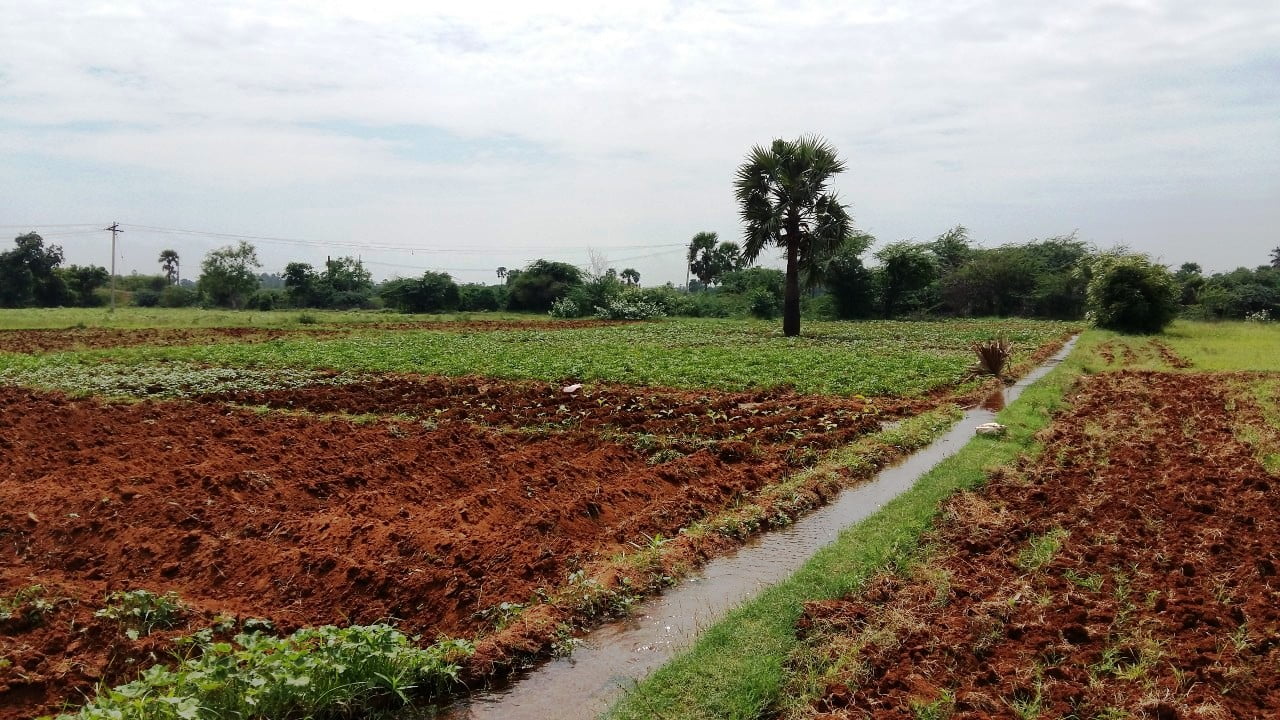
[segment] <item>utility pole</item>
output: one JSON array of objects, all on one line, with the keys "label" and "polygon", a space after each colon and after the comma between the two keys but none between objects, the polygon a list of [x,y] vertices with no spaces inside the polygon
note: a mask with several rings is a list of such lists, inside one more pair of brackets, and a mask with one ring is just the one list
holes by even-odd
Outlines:
[{"label": "utility pole", "polygon": [[111,259],[111,311],[114,312],[116,305],[116,245],[117,233],[124,232],[119,227],[117,222],[113,221],[113,225],[106,229],[112,232]]}]

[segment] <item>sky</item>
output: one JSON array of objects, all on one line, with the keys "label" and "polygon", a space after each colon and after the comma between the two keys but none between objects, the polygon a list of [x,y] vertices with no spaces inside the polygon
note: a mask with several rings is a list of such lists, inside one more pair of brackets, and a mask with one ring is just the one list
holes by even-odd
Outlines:
[{"label": "sky", "polygon": [[0,0],[0,234],[35,230],[64,248],[68,264],[111,264],[109,223],[120,222],[118,270],[157,273],[160,249],[177,249],[191,278],[205,252],[250,235],[267,273],[296,260],[320,264],[326,256],[358,255],[378,279],[444,269],[463,282],[496,282],[496,267],[518,268],[537,258],[638,269],[644,285],[685,281],[683,248],[699,230],[737,241],[742,231],[732,193],[733,174],[753,145],[813,133],[829,139],[849,166],[833,183],[860,228],[885,242],[931,239],[957,223],[987,247],[1073,233],[1102,248],[1123,244],[1173,265],[1195,260],[1211,272],[1264,264],[1280,236],[1280,1],[1030,3],[964,0],[877,2],[329,2],[125,2]]}]

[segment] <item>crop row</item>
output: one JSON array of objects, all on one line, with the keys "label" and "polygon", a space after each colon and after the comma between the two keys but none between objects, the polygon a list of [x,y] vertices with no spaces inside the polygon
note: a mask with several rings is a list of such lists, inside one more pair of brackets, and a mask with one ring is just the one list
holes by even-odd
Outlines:
[{"label": "crop row", "polygon": [[[226,367],[321,369],[457,375],[478,374],[511,379],[609,381],[637,385],[733,390],[790,385],[800,392],[842,395],[914,395],[963,382],[973,361],[969,346],[974,341],[1003,332],[1015,345],[1015,362],[1068,330],[1068,324],[1029,320],[916,322],[815,323],[804,338],[777,337],[774,325],[739,321],[677,320],[664,322],[552,332],[525,330],[466,333],[429,331],[385,332],[335,339],[291,339],[252,344],[227,344],[153,348],[128,348],[32,357],[0,356],[0,370],[29,372],[50,366],[88,365],[87,373],[100,373],[103,360],[133,365],[175,361]],[[24,382],[25,375],[8,375],[9,382]]]}]

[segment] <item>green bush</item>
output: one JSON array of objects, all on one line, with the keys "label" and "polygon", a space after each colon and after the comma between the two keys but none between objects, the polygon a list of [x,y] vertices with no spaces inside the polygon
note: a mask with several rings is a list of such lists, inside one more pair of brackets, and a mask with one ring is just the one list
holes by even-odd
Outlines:
[{"label": "green bush", "polygon": [[574,288],[583,284],[582,273],[577,267],[566,263],[539,259],[521,271],[508,273],[508,308],[514,310],[523,310],[539,312],[550,310],[552,303],[566,296]]},{"label": "green bush", "polygon": [[607,300],[604,306],[595,306],[595,313],[598,318],[621,320],[643,320],[664,317],[666,313],[661,305],[645,300],[642,293],[632,291],[622,293]]},{"label": "green bush", "polygon": [[161,298],[161,293],[150,289],[143,289],[134,292],[132,300],[134,305],[140,307],[155,307],[159,305]]},{"label": "green bush", "polygon": [[388,281],[381,286],[379,294],[388,306],[410,313],[430,313],[457,310],[460,300],[460,293],[458,287],[449,274],[426,271],[421,278],[411,279],[396,279]]},{"label": "green bush", "polygon": [[172,308],[188,307],[196,305],[199,300],[199,295],[195,290],[183,286],[175,285],[171,285],[163,290],[160,294],[159,304],[161,307]]},{"label": "green bush", "polygon": [[834,320],[839,319],[836,299],[832,294],[828,293],[814,297],[806,296],[802,298],[802,313],[806,318],[816,320]]},{"label": "green bush", "polygon": [[748,294],[747,299],[752,316],[762,319],[774,319],[780,315],[782,308],[782,304],[779,298],[769,290],[762,288],[757,288]]},{"label": "green bush", "polygon": [[622,294],[625,286],[614,274],[606,274],[602,276],[590,279],[570,289],[566,296],[575,304],[584,315],[591,312],[595,308],[607,306]]},{"label": "green bush", "polygon": [[785,272],[776,269],[756,267],[727,272],[723,277],[720,287],[723,292],[738,294],[749,295],[751,291],[759,289],[764,290],[781,298],[784,292],[785,280]]},{"label": "green bush", "polygon": [[378,306],[370,291],[360,290],[344,290],[336,291],[329,295],[329,303],[326,307],[340,310],[363,309],[373,309]]},{"label": "green bush", "polygon": [[245,304],[246,309],[265,311],[270,311],[286,305],[288,298],[284,292],[277,290],[256,290],[248,299]]},{"label": "green bush", "polygon": [[831,260],[826,270],[826,285],[834,314],[842,319],[867,318],[873,316],[877,309],[877,299],[872,272],[866,268],[858,255],[859,251],[856,247],[841,253]]},{"label": "green bush", "polygon": [[467,312],[486,311],[496,311],[502,308],[506,302],[506,289],[504,285],[488,286],[481,284],[466,284],[459,287],[460,298],[459,309]]},{"label": "green bush", "polygon": [[1172,276],[1165,267],[1152,263],[1146,255],[1109,253],[1099,257],[1091,266],[1091,277],[1086,291],[1088,316],[1096,326],[1126,333],[1154,334],[1160,332],[1174,320],[1179,310],[1179,295],[1177,286]]},{"label": "green bush", "polygon": [[581,317],[581,309],[575,301],[567,297],[563,297],[553,301],[548,314],[552,317],[566,319]]}]

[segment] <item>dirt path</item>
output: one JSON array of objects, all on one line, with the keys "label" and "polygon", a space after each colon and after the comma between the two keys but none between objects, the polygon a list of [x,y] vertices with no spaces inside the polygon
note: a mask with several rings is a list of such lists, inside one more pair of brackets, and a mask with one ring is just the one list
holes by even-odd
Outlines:
[{"label": "dirt path", "polygon": [[929,716],[958,718],[1039,717],[1263,718],[1280,715],[1280,487],[1232,432],[1231,406],[1237,414],[1255,410],[1232,403],[1228,382],[1210,375],[1120,372],[1084,379],[1070,407],[1045,434],[1042,458],[953,500],[939,529],[926,538],[930,553],[909,574],[883,574],[855,597],[809,606],[800,628],[809,649],[794,659],[793,692],[813,698],[795,717],[899,718]]}]

